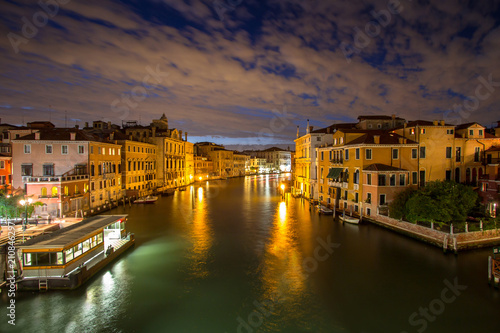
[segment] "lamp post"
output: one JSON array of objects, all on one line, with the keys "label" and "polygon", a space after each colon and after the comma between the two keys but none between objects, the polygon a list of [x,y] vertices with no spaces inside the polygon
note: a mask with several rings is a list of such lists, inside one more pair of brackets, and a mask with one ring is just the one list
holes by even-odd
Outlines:
[{"label": "lamp post", "polygon": [[23,235],[23,243],[24,241],[24,231],[26,230],[26,226],[28,222],[28,217],[27,213],[28,204],[29,206],[32,202],[32,200],[33,199],[29,198],[26,200],[23,199],[19,201],[20,204],[25,207],[25,220],[24,220],[22,225]]}]

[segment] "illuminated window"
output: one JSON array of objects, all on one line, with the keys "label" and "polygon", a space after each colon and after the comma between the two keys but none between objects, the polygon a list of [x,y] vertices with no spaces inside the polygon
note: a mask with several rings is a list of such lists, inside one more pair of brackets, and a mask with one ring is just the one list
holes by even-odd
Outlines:
[{"label": "illuminated window", "polygon": [[65,251],[65,262],[67,263],[72,260],[73,260],[74,256],[73,252],[73,248],[71,248]]},{"label": "illuminated window", "polygon": [[24,256],[24,266],[31,266],[32,264],[32,254],[30,253],[25,253]]}]

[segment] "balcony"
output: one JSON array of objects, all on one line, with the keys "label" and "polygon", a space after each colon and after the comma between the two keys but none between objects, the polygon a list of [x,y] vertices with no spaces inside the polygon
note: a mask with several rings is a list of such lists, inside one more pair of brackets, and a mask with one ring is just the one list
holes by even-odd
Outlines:
[{"label": "balcony", "polygon": [[342,182],[342,188],[343,188],[347,189],[348,187],[348,183],[346,182]]},{"label": "balcony", "polygon": [[343,164],[343,158],[338,158],[330,160],[331,163],[334,164]]},{"label": "balcony", "polygon": [[328,183],[329,186],[340,187],[342,187],[342,183],[338,181],[334,180],[329,180]]},{"label": "balcony", "polygon": [[61,176],[23,176],[22,178],[23,182],[28,183],[47,183],[53,182],[53,183],[69,181],[84,180],[88,179],[90,175],[86,174],[88,175],[83,175]]},{"label": "balcony", "polygon": [[359,184],[355,184],[353,185],[354,189],[355,190],[359,190]]}]

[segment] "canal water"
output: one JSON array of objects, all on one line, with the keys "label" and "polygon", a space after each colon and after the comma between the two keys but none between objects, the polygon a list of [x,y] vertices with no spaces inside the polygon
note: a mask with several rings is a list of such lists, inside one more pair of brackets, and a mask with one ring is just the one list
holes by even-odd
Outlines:
[{"label": "canal water", "polygon": [[112,265],[107,267],[82,287],[75,291],[19,294],[16,299],[16,327],[9,326],[5,315],[6,295],[2,294],[3,317],[0,321],[0,332],[306,332],[409,332],[500,332],[500,293],[487,285],[487,258],[492,249],[444,255],[441,250],[369,224],[359,225],[344,225],[330,216],[319,216],[306,201],[289,197],[282,201],[278,187],[281,178],[276,175],[265,175],[196,184],[170,197],[161,197],[156,204],[121,207],[109,212],[129,214],[128,229],[136,235],[136,246]]}]

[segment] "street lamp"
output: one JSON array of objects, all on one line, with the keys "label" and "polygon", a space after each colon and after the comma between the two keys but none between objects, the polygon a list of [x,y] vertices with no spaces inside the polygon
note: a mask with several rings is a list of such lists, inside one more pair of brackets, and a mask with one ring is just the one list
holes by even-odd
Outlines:
[{"label": "street lamp", "polygon": [[284,184],[280,184],[282,185],[280,186],[282,191],[282,197],[284,200],[284,195],[285,185]]},{"label": "street lamp", "polygon": [[25,207],[25,223],[24,221],[22,226],[23,232],[23,243],[24,241],[24,231],[26,230],[26,226],[28,223],[28,215],[27,209],[29,204],[30,206],[32,202],[32,200],[33,199],[29,198],[26,200],[23,199],[19,201],[20,204]]}]

